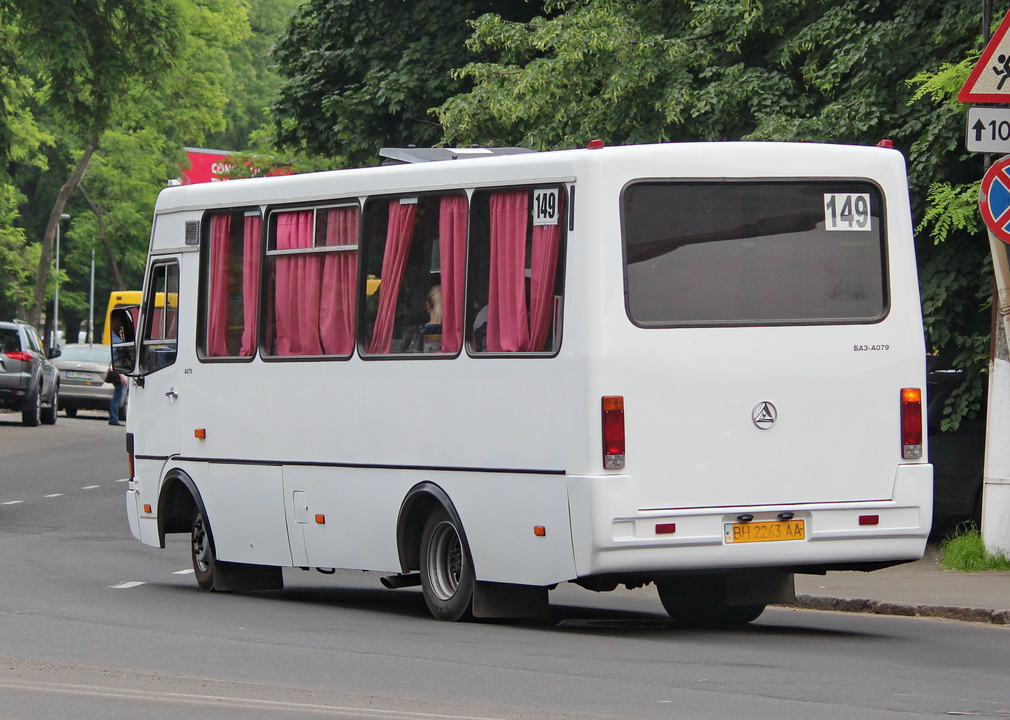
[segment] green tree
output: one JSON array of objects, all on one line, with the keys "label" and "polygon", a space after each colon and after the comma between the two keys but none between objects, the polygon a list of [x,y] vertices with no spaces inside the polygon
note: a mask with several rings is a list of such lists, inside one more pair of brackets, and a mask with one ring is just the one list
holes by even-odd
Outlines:
[{"label": "green tree", "polygon": [[24,316],[24,306],[29,302],[37,254],[30,251],[25,231],[17,223],[25,199],[11,177],[10,166],[15,163],[40,170],[47,168],[47,159],[41,149],[54,139],[38,126],[33,108],[37,103],[37,90],[33,81],[17,72],[12,40],[16,29],[10,24],[0,21],[0,277],[2,281],[0,295],[0,317]]},{"label": "green tree", "polygon": [[39,78],[44,89],[44,103],[59,120],[64,134],[81,140],[81,148],[73,168],[59,190],[51,209],[42,242],[29,320],[37,324],[40,318],[52,260],[53,243],[57,225],[71,194],[83,177],[103,131],[108,127],[117,103],[134,81],[154,82],[171,62],[179,37],[179,8],[177,2],[148,3],[142,0],[0,0],[0,17],[14,30],[12,39],[19,56],[24,55],[37,65]]},{"label": "green tree", "polygon": [[285,34],[279,40],[273,53],[283,82],[273,109],[276,137],[282,145],[320,155],[345,157],[350,164],[376,164],[378,149],[384,145],[430,146],[441,138],[442,131],[428,111],[450,96],[467,89],[467,81],[450,76],[450,70],[463,64],[469,57],[464,42],[471,31],[466,21],[492,9],[511,19],[529,19],[541,3],[518,0],[308,0],[296,11]]},{"label": "green tree", "polygon": [[228,100],[225,110],[225,128],[210,134],[206,141],[209,147],[233,150],[252,149],[252,134],[272,122],[269,107],[282,81],[269,60],[271,50],[278,37],[284,32],[291,16],[302,0],[250,0],[248,12],[250,32],[245,40],[229,47],[228,75],[221,78]]},{"label": "green tree", "polygon": [[[225,130],[229,93],[223,84],[234,48],[242,46],[250,32],[245,0],[173,0],[174,16],[172,55],[161,63],[158,72],[125,76],[110,106],[99,139],[75,192],[71,191],[64,208],[73,218],[63,225],[61,297],[61,319],[70,330],[86,316],[91,250],[96,250],[96,295],[101,303],[111,289],[140,286],[150,227],[150,214],[157,192],[180,173],[180,166],[185,160],[184,145],[202,144],[211,133]],[[21,214],[16,221],[27,237],[27,252],[13,257],[34,257],[33,273],[25,275],[19,265],[4,264],[8,277],[20,278],[22,285],[6,302],[0,297],[0,311],[6,305],[19,313],[15,298],[40,287],[33,279],[40,264],[42,245],[33,241],[41,236],[67,177],[83,157],[90,136],[81,129],[91,123],[68,124],[66,109],[55,106],[46,100],[28,104],[28,114],[50,133],[41,146],[47,151],[33,165],[26,154],[10,159],[8,177],[16,185]],[[19,65],[9,72],[21,82],[49,88],[45,62],[34,57],[31,45],[18,36]],[[12,34],[15,15],[0,13],[0,29]],[[48,271],[52,261],[46,261],[42,292],[53,286]],[[14,138],[31,137],[22,128],[13,134]]]}]

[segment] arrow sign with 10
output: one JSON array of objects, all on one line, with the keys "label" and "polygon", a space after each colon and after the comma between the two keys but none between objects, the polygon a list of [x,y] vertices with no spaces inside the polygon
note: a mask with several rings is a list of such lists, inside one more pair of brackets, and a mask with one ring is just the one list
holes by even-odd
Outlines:
[{"label": "arrow sign with 10", "polygon": [[971,152],[996,153],[1002,154],[1010,153],[1010,108],[976,107],[970,107],[967,114],[966,139],[966,149]]}]

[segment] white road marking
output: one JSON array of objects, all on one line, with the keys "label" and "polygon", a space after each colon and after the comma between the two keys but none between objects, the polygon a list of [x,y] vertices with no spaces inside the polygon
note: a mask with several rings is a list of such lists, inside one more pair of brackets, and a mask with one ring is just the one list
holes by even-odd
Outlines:
[{"label": "white road marking", "polygon": [[14,505],[19,504],[25,502],[21,500],[15,500],[13,501],[9,501],[1,503],[0,504],[5,505]]},{"label": "white road marking", "polygon": [[88,485],[90,486],[85,486],[80,489],[84,490],[89,490],[96,489],[100,487],[99,485]]},{"label": "white road marking", "polygon": [[146,584],[145,582],[135,581],[127,581],[129,582],[124,582],[117,585],[110,586],[110,588],[115,589],[129,589],[137,587]]},{"label": "white road marking", "polygon": [[65,495],[62,493],[54,493],[43,496],[46,498],[52,498],[59,497]]},{"label": "white road marking", "polygon": [[180,575],[192,574],[196,571],[192,568],[191,568],[183,570],[175,571],[171,574]]},{"label": "white road marking", "polygon": [[57,693],[68,696],[106,698],[154,703],[159,707],[166,705],[184,705],[202,707],[217,711],[223,708],[238,710],[264,710],[290,717],[294,713],[346,718],[380,718],[388,720],[499,720],[500,716],[458,715],[400,710],[389,708],[307,703],[236,697],[220,695],[167,692],[162,689],[153,690],[105,687],[97,685],[42,682],[16,679],[0,679],[0,688],[47,694]]}]

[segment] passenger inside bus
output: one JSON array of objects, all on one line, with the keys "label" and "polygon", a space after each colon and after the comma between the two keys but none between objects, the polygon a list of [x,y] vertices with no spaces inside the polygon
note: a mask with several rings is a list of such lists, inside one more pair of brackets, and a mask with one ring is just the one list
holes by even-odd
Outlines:
[{"label": "passenger inside bus", "polygon": [[405,334],[407,344],[405,352],[440,352],[442,343],[442,297],[440,285],[433,285],[425,296],[425,306],[427,317],[416,329]]}]

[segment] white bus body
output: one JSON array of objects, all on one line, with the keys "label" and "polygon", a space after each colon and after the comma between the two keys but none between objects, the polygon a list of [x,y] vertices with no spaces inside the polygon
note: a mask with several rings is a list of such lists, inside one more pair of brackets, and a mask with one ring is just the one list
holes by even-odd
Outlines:
[{"label": "white bus body", "polygon": [[[548,588],[570,580],[598,590],[656,582],[668,611],[685,623],[747,622],[768,603],[790,600],[793,573],[884,567],[921,558],[930,526],[932,479],[922,428],[925,355],[905,169],[900,153],[880,148],[807,144],[715,143],[616,147],[452,160],[168,188],[160,194],[155,211],[128,424],[132,468],[126,504],[132,533],[147,545],[162,546],[167,532],[193,532],[198,579],[210,588],[280,587],[281,567],[355,568],[390,573],[390,587],[424,582],[425,597],[437,618],[544,614]],[[461,349],[420,356],[394,349],[403,322],[397,318],[392,351],[376,349],[382,292],[395,284],[377,272],[379,242],[369,251],[370,231],[391,254],[393,214],[421,197],[418,213],[447,194],[465,198],[470,243],[491,221],[499,189],[530,198],[530,227],[554,220],[561,237],[546,345],[516,352],[478,346],[480,311],[469,286],[484,287],[475,249],[468,260]],[[287,323],[288,265],[278,228],[289,219],[315,217],[315,251],[324,251],[319,218],[334,208],[364,225],[349,247],[355,254],[353,348],[325,352],[280,350],[280,324]],[[241,261],[262,268],[254,292],[231,286],[229,297],[256,314],[230,323],[247,333],[244,349],[209,349],[212,217],[228,216],[260,245]],[[526,310],[536,304],[527,266]],[[446,249],[438,266],[447,286]]]}]

